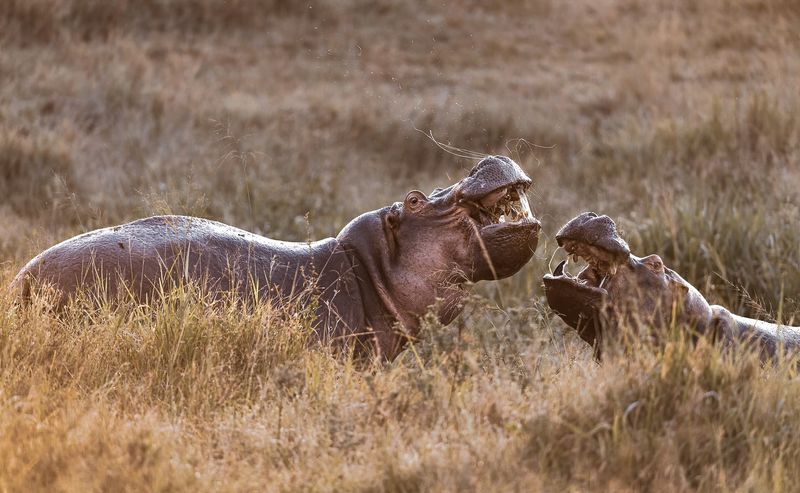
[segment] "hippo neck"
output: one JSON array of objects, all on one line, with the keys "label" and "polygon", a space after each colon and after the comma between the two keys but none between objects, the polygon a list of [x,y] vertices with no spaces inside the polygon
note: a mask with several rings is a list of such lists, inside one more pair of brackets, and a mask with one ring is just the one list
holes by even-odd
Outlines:
[{"label": "hippo neck", "polygon": [[363,214],[349,223],[337,237],[341,250],[349,256],[364,309],[364,322],[381,357],[391,360],[402,350],[406,342],[418,334],[420,326],[420,319],[431,306],[435,304],[437,295],[448,298],[439,317],[446,322],[452,319],[458,311],[458,303],[453,302],[453,294],[458,293],[460,298],[461,289],[446,291],[427,278],[415,285],[425,285],[424,293],[408,292],[416,276],[431,276],[430,272],[411,273],[406,271],[398,272],[399,266],[393,256],[384,222],[384,216],[389,208]]},{"label": "hippo neck", "polygon": [[431,299],[414,299],[410,305],[404,302],[404,297],[394,295],[396,290],[402,288],[393,277],[391,262],[383,261],[378,254],[360,249],[350,244],[339,243],[348,252],[364,309],[364,319],[367,330],[371,333],[377,353],[384,358],[392,360],[402,351],[408,341],[414,339],[420,332],[420,318],[432,307],[437,306],[437,295],[442,298],[438,313],[439,320],[445,325],[457,316],[461,308],[460,302],[464,292],[459,285],[430,286]]},{"label": "hippo neck", "polygon": [[394,305],[382,276],[371,267],[369,261],[364,259],[356,250],[348,250],[350,256],[358,292],[363,304],[364,324],[364,330],[368,335],[375,350],[375,354],[389,360],[393,359],[402,349],[403,344],[398,338],[394,328],[402,323],[397,309]]}]

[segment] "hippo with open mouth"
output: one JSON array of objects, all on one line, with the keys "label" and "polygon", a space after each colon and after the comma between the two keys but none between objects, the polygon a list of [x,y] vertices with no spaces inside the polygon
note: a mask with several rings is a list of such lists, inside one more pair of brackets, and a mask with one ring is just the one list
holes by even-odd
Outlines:
[{"label": "hippo with open mouth", "polygon": [[757,346],[764,357],[774,356],[781,346],[787,351],[800,348],[800,328],[779,325],[734,315],[723,307],[709,304],[701,293],[674,271],[665,267],[659,255],[651,255],[641,258],[632,254],[626,242],[619,237],[615,223],[608,216],[585,212],[568,222],[556,235],[557,243],[575,260],[583,258],[588,265],[575,277],[566,271],[567,261],[562,261],[551,274],[546,274],[543,279],[548,304],[568,325],[576,329],[581,338],[594,347],[596,357],[600,358],[603,336],[611,337],[618,326],[625,325],[635,327],[643,326],[662,330],[673,325],[693,328],[698,335],[708,334],[713,338],[721,338],[726,344],[745,340]]},{"label": "hippo with open mouth", "polygon": [[436,306],[438,318],[446,325],[460,312],[464,283],[500,279],[513,275],[528,262],[537,246],[540,223],[533,215],[525,194],[533,182],[513,160],[503,156],[488,156],[476,164],[467,177],[446,189],[436,189],[428,196],[419,191],[410,191],[403,201],[356,217],[336,237],[308,243],[276,241],[210,220],[181,216],[158,216],[85,233],[51,247],[32,259],[17,275],[11,285],[24,300],[43,283],[53,287],[58,294],[55,305],[60,308],[78,291],[118,300],[146,301],[156,298],[165,289],[183,282],[196,282],[218,298],[232,293],[237,299],[306,300],[310,293],[317,302],[315,327],[319,340],[343,349],[352,348],[358,356],[375,355],[390,360],[396,357],[408,339],[418,335],[421,316]]}]

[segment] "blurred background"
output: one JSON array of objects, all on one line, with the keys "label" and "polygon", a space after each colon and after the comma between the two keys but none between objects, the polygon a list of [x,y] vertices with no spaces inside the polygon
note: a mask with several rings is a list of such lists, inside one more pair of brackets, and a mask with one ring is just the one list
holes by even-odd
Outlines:
[{"label": "blurred background", "polygon": [[300,241],[334,235],[355,215],[402,199],[409,189],[430,190],[459,180],[475,163],[444,152],[425,135],[462,149],[512,156],[533,178],[532,204],[545,227],[537,257],[516,278],[480,291],[499,303],[518,304],[543,296],[539,281],[554,248],[553,233],[575,213],[590,209],[613,216],[637,254],[656,253],[714,301],[747,314],[790,319],[800,308],[800,29],[800,4],[792,0],[574,0],[410,1],[368,0],[3,0],[0,9],[0,261],[12,272],[38,251],[76,233],[157,213],[191,214],[216,219],[275,238]]},{"label": "blurred background", "polygon": [[543,304],[541,279],[555,250],[553,235],[572,216],[587,209],[612,215],[636,254],[657,253],[710,299],[746,316],[800,323],[800,1],[782,0],[0,0],[0,286],[35,253],[75,234],[161,212],[209,217],[274,238],[301,241],[335,235],[352,217],[402,199],[410,189],[430,190],[456,182],[476,163],[441,150],[431,139],[473,152],[510,155],[534,178],[531,203],[544,228],[537,255],[520,273],[499,283],[480,283],[459,319],[446,328],[426,317],[422,339],[392,363],[360,367],[304,341],[311,322],[301,311],[213,309],[185,292],[167,304],[111,310],[80,306],[65,318],[34,306],[22,309],[0,289],[0,491],[750,491],[785,491],[800,483],[800,388],[795,364],[762,365],[758,357],[689,342],[678,329],[653,345],[635,334],[597,365],[588,347]]}]

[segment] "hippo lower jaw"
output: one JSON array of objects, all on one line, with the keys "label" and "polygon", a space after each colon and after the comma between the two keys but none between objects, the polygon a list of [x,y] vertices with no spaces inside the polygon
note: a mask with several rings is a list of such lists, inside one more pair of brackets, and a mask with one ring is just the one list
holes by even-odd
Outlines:
[{"label": "hippo lower jaw", "polygon": [[557,265],[552,274],[546,274],[544,278],[546,290],[570,291],[576,299],[584,300],[587,307],[599,308],[604,297],[608,295],[607,290],[602,287],[608,277],[611,273],[601,276],[598,270],[589,265],[576,276],[570,274],[564,269],[568,262],[564,260]]},{"label": "hippo lower jaw", "polygon": [[[572,256],[574,260],[582,259],[588,263],[575,277],[566,270],[568,260],[561,261],[551,274],[546,274],[544,280],[546,289],[556,289],[573,291],[577,299],[584,299],[592,302],[593,308],[599,308],[603,300],[608,296],[608,291],[603,287],[615,275],[619,264],[607,262],[608,257],[573,253]],[[581,245],[584,249],[587,245]]]},{"label": "hippo lower jaw", "polygon": [[533,256],[538,244],[538,236],[542,225],[536,220],[527,218],[520,221],[509,223],[491,225],[481,228],[477,237],[477,260],[472,271],[467,277],[469,281],[474,282],[484,280],[497,280],[511,276],[526,264]]},{"label": "hippo lower jaw", "polygon": [[570,275],[565,269],[567,261],[563,260],[551,274],[546,274],[543,279],[546,298],[549,306],[571,327],[577,330],[579,335],[597,350],[600,336],[601,311],[608,297],[608,292],[602,286],[606,281],[610,272],[603,276],[590,264],[577,276]]}]

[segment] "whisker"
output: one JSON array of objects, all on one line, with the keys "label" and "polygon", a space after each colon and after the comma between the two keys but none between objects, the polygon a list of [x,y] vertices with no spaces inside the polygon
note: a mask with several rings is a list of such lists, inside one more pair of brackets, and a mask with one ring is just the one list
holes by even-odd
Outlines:
[{"label": "whisker", "polygon": [[482,159],[488,156],[488,154],[481,153],[467,149],[460,148],[455,146],[438,141],[434,136],[430,129],[427,133],[413,125],[414,130],[424,135],[442,150],[454,156],[464,159],[477,160]]}]

